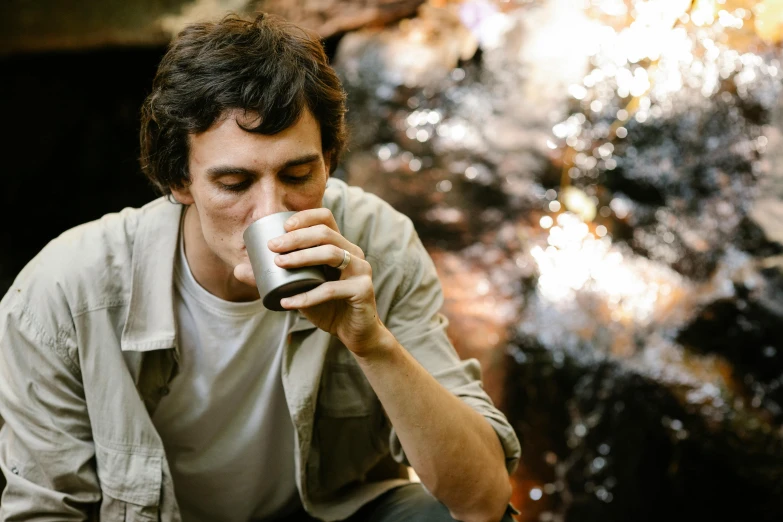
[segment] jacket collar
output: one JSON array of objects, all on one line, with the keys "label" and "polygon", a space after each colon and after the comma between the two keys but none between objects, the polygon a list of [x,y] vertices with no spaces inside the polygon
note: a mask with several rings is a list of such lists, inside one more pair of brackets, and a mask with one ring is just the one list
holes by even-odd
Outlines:
[{"label": "jacket collar", "polygon": [[121,338],[121,350],[126,351],[146,351],[176,347],[176,328],[173,303],[173,278],[175,257],[177,250],[181,215],[184,207],[178,203],[172,203],[164,197],[151,202],[140,209],[138,226],[135,234],[132,255],[132,276],[128,314]]}]

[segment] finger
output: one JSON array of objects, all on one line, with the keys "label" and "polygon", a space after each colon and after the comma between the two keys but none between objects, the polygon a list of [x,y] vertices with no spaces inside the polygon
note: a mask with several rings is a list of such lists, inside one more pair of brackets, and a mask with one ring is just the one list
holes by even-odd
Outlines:
[{"label": "finger", "polygon": [[311,248],[323,245],[333,245],[342,249],[348,250],[354,257],[358,257],[364,260],[364,253],[359,247],[353,244],[336,231],[323,224],[319,224],[305,228],[301,228],[287,233],[269,241],[268,248],[272,251],[278,253],[289,253],[293,251]]},{"label": "finger", "polygon": [[284,225],[286,231],[289,232],[297,229],[311,227],[322,223],[339,234],[340,232],[335,219],[330,209],[321,207],[321,208],[308,209],[298,212],[287,219]]},{"label": "finger", "polygon": [[338,281],[326,282],[307,292],[300,294],[281,300],[281,305],[287,309],[300,309],[313,307],[330,301],[345,300],[373,302],[371,298],[373,293],[372,282],[370,276],[362,276]]},{"label": "finger", "polygon": [[[300,267],[326,265],[334,268],[338,266],[343,262],[344,256],[344,249],[333,245],[323,245],[279,255],[275,257],[275,263],[280,267],[290,269]],[[361,274],[371,274],[371,265],[365,260],[360,258],[356,258],[349,252],[352,257],[345,271],[349,269],[352,275]]]},{"label": "finger", "polygon": [[244,263],[237,265],[234,269],[234,277],[241,282],[251,286],[256,286],[256,281],[253,272],[252,266],[248,263]]}]

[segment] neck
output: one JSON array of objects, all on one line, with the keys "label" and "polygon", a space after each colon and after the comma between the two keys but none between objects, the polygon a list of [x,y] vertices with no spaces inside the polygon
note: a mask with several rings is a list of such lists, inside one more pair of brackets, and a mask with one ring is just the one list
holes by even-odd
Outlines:
[{"label": "neck", "polygon": [[185,256],[192,274],[197,283],[210,293],[217,297],[227,301],[236,302],[245,302],[259,299],[257,288],[243,283],[234,277],[233,268],[220,259],[208,246],[204,238],[197,210],[191,205],[185,209],[184,228],[183,226]]}]

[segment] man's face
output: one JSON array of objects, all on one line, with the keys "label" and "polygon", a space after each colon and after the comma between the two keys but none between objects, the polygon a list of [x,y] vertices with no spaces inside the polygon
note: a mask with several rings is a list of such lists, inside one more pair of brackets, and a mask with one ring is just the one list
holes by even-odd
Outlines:
[{"label": "man's face", "polygon": [[206,132],[191,135],[189,163],[190,183],[186,188],[172,191],[175,197],[181,203],[193,205],[197,215],[204,244],[208,249],[208,265],[218,270],[224,268],[231,272],[235,266],[248,260],[243,238],[244,231],[253,222],[272,213],[287,211],[297,211],[320,207],[328,178],[329,166],[322,152],[319,124],[306,108],[298,122],[278,134],[270,136],[248,132],[242,129],[237,122],[241,122],[245,127],[253,127],[255,115],[248,115],[242,110],[229,111]]}]

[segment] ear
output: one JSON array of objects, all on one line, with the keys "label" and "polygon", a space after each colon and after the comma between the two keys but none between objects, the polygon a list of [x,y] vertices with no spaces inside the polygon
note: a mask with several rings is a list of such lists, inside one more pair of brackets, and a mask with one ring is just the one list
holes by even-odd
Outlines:
[{"label": "ear", "polygon": [[171,192],[173,197],[180,203],[184,205],[190,205],[194,203],[194,199],[192,195],[188,184],[184,186],[179,188],[171,188]]}]

